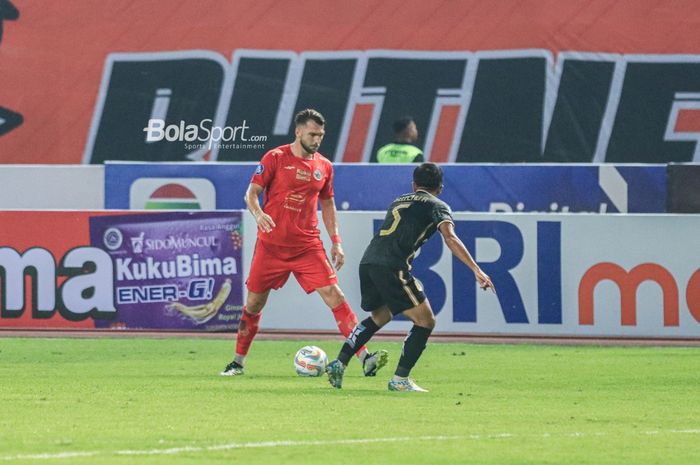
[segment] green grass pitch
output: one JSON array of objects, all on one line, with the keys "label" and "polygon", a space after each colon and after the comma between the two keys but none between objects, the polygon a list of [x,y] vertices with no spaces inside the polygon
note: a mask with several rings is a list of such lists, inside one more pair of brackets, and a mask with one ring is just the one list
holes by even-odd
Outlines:
[{"label": "green grass pitch", "polygon": [[306,343],[320,345],[333,359],[341,341],[255,341],[243,377],[225,378],[217,375],[233,354],[232,340],[183,338],[159,339],[126,338],[69,339],[0,337],[0,464],[325,464],[592,464],[680,464],[700,464],[700,351],[696,348],[558,346],[431,343],[412,374],[420,385],[430,390],[429,394],[388,392],[385,386],[401,351],[400,342],[377,342],[371,346],[390,350],[390,365],[375,378],[364,378],[356,359],[348,369],[343,390],[333,390],[324,378],[297,378],[291,365],[294,352]]}]

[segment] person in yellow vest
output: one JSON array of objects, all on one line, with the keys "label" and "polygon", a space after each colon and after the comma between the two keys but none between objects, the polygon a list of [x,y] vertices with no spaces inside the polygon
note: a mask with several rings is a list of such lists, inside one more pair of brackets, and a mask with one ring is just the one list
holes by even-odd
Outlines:
[{"label": "person in yellow vest", "polygon": [[394,138],[394,142],[385,145],[378,150],[377,155],[377,163],[422,163],[424,159],[422,150],[414,145],[418,137],[418,131],[414,120],[410,117],[403,117],[393,123]]}]

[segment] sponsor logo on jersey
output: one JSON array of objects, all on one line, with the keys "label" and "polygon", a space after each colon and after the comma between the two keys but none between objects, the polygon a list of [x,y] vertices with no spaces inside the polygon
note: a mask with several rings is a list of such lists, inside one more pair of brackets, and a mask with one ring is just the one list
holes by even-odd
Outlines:
[{"label": "sponsor logo on jersey", "polygon": [[311,181],[311,173],[305,170],[301,169],[297,169],[296,175],[296,179],[299,180],[308,182]]},{"label": "sponsor logo on jersey", "polygon": [[260,164],[259,164],[256,169],[255,171],[255,175],[261,175],[263,173],[264,169],[264,165]]}]

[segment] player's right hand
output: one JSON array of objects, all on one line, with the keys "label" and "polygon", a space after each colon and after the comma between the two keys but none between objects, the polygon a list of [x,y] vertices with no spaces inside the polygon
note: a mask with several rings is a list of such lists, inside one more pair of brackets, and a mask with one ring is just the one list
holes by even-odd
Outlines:
[{"label": "player's right hand", "polygon": [[271,232],[276,225],[272,218],[264,212],[260,212],[259,214],[255,215],[255,219],[258,227],[263,232],[267,233]]},{"label": "player's right hand", "polygon": [[336,270],[340,270],[343,265],[345,261],[345,257],[344,252],[340,243],[334,243],[331,248],[331,258],[336,268]]}]

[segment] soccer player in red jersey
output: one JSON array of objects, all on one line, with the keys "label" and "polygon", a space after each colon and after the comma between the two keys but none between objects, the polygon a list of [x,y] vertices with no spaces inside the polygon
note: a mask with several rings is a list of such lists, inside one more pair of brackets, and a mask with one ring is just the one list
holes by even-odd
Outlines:
[{"label": "soccer player in red jersey", "polygon": [[[317,152],[324,136],[325,118],[318,112],[307,108],[295,116],[295,141],[271,150],[264,155],[253,176],[245,196],[245,201],[258,226],[258,237],[246,285],[248,292],[237,335],[235,356],[221,374],[225,376],[242,375],[244,363],[251,344],[258,330],[261,313],[271,290],[282,288],[292,272],[305,292],[309,293],[316,291],[330,308],[343,336],[348,337],[358,321],[339,286],[336,271],[344,264],[344,255],[339,234],[333,187],[333,168],[330,161]],[[371,354],[363,346],[358,353],[366,376],[372,376],[387,363],[387,352],[382,350]],[[327,258],[317,225],[317,207],[319,200],[324,224],[332,242],[331,257],[333,264]],[[260,206],[258,196],[264,192],[264,206]]]}]

